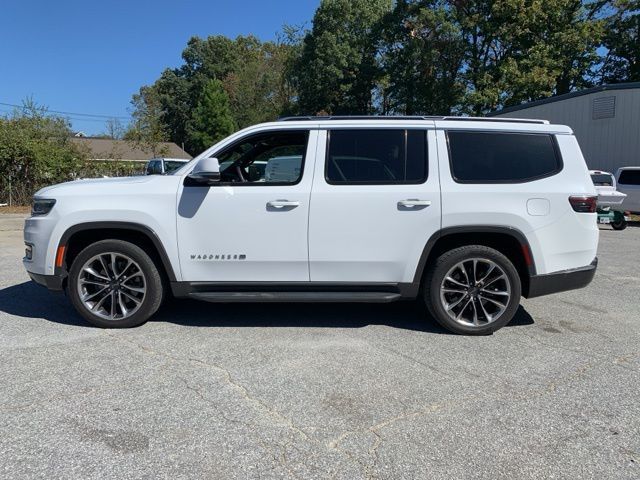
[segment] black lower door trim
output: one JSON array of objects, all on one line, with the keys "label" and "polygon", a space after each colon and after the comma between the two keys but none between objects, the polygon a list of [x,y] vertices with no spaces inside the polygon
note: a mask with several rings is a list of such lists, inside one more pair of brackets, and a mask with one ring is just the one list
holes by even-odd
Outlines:
[{"label": "black lower door trim", "polygon": [[272,291],[268,292],[250,291],[238,292],[226,291],[224,292],[198,292],[189,294],[189,298],[210,302],[219,303],[248,303],[279,302],[295,303],[318,302],[334,303],[341,302],[388,303],[402,299],[400,293],[380,292],[349,292],[327,291]]},{"label": "black lower door trim", "polygon": [[394,294],[402,298],[407,297],[408,284],[388,283],[362,283],[298,282],[238,282],[234,283],[222,282],[171,282],[172,293],[176,297],[192,297],[196,294],[205,293],[231,293],[235,294],[242,293],[306,293],[310,295],[329,294],[342,294],[355,293],[360,294],[371,293]]}]

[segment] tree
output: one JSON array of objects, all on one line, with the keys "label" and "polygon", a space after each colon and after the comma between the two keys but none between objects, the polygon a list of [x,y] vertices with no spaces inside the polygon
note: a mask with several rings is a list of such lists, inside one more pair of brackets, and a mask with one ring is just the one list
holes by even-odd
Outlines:
[{"label": "tree", "polygon": [[124,139],[147,152],[152,156],[161,156],[166,153],[166,148],[162,143],[166,141],[168,136],[166,127],[162,119],[163,111],[159,96],[155,89],[148,87],[142,87],[138,94],[134,95],[131,103],[134,107],[132,115],[133,119],[132,123],[124,136]]},{"label": "tree", "polygon": [[384,14],[391,10],[391,0],[323,0],[313,17],[313,29],[305,36],[302,52],[296,67],[296,76],[295,80],[299,93],[299,108],[303,113],[314,114],[320,111],[325,111],[331,114],[365,114],[373,112],[374,108],[372,95],[379,74],[376,58],[376,39],[374,34]]},{"label": "tree", "polygon": [[102,137],[117,140],[121,140],[125,136],[126,130],[124,126],[121,121],[117,118],[111,118],[106,121],[105,126],[105,131]]},{"label": "tree", "polygon": [[568,93],[575,90],[593,86],[597,65],[602,61],[597,50],[601,46],[605,33],[605,23],[602,18],[603,10],[611,3],[607,0],[584,1],[578,0],[561,0],[552,4],[557,8],[548,10],[548,20],[549,42],[552,49],[552,59],[559,73],[556,77],[554,92],[556,95]]},{"label": "tree", "polygon": [[615,11],[606,21],[606,33],[603,45],[608,49],[602,69],[602,78],[604,83],[631,82],[640,81],[640,0],[618,0],[614,1]]},{"label": "tree", "polygon": [[199,152],[204,150],[230,134],[235,130],[235,126],[229,104],[229,99],[220,81],[214,79],[208,81],[205,85],[197,105],[193,112],[192,116],[187,125],[187,134],[191,145]]},{"label": "tree", "polygon": [[398,0],[393,11],[385,16],[380,36],[381,40],[380,49],[381,65],[385,75],[386,85],[381,86],[384,98],[382,111],[404,114],[450,115],[459,104],[464,92],[464,86],[460,79],[460,71],[464,57],[463,44],[459,29],[445,3],[437,0]]},{"label": "tree", "polygon": [[224,88],[229,97],[230,106],[235,122],[240,129],[257,123],[276,120],[291,99],[281,97],[285,81],[283,76],[287,54],[282,44],[270,42],[262,43],[254,37],[238,37],[233,45],[239,60],[234,67],[222,80]]},{"label": "tree", "polygon": [[[297,51],[295,26],[285,29],[284,40],[276,42],[263,42],[252,36],[240,36],[233,40],[220,35],[204,38],[194,37],[190,39],[182,55],[185,64],[177,68],[165,70],[154,84],[145,88],[134,100],[134,112],[139,111],[142,116],[146,115],[145,110],[157,108],[158,120],[169,139],[184,146],[193,154],[201,148],[201,144],[191,144],[192,139],[187,130],[193,112],[207,83],[211,80],[220,80],[228,97],[234,122],[240,129],[258,122],[274,120],[282,113],[293,111],[296,94],[289,77],[286,73]],[[155,103],[147,106],[147,100]]]},{"label": "tree", "polygon": [[450,5],[455,14],[465,42],[466,59],[462,69],[462,76],[466,84],[467,93],[464,100],[464,111],[479,115],[498,108],[546,97],[556,93],[563,93],[579,86],[583,86],[597,60],[597,49],[602,33],[601,23],[597,18],[603,2],[594,3],[577,0],[541,0],[533,2],[518,0],[498,0],[490,2],[483,0],[451,1]]}]

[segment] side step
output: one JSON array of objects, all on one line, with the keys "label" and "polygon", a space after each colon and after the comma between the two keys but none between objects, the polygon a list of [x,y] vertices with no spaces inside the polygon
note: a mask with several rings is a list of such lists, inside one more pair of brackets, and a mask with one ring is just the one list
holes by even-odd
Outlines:
[{"label": "side step", "polygon": [[388,303],[399,300],[402,296],[398,293],[384,292],[307,292],[291,291],[289,292],[194,292],[189,294],[189,298],[216,303],[242,303],[253,302],[257,303],[268,302],[295,302],[304,303],[325,302],[329,303],[342,302],[383,303]]}]

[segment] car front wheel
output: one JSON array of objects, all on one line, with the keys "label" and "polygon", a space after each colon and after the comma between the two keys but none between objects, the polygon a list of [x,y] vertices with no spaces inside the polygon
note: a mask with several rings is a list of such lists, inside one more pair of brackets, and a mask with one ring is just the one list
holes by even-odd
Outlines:
[{"label": "car front wheel", "polygon": [[482,335],[489,334],[509,323],[515,314],[519,305],[521,294],[521,284],[519,276],[512,262],[497,250],[485,246],[471,245],[457,248],[444,253],[437,259],[428,272],[424,285],[425,301],[430,312],[438,323],[452,332],[470,335]]},{"label": "car front wheel", "polygon": [[123,328],[141,325],[156,312],[162,302],[163,288],[161,276],[153,260],[138,246],[122,240],[103,240],[90,245],[80,252],[73,262],[67,285],[67,292],[76,310],[90,323],[101,328]]}]

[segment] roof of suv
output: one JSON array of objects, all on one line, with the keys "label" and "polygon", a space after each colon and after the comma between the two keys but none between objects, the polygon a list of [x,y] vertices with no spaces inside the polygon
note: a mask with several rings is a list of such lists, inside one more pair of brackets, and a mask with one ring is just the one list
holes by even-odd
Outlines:
[{"label": "roof of suv", "polygon": [[549,120],[535,119],[507,118],[467,117],[443,116],[291,116],[279,118],[279,121],[320,121],[343,120],[378,120],[385,121],[396,120],[403,121],[428,120],[432,121],[436,120],[457,121],[488,122],[528,123],[539,124],[549,124]]}]

